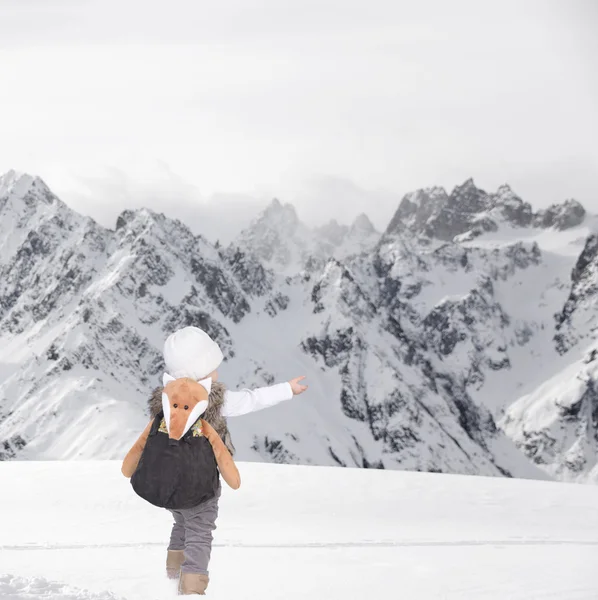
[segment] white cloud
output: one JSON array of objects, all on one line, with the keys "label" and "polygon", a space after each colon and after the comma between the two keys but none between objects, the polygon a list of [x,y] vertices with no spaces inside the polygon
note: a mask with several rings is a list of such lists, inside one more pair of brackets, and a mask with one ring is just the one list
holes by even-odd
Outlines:
[{"label": "white cloud", "polygon": [[196,233],[203,235],[213,242],[217,240],[224,244],[231,242],[236,234],[243,228],[270,202],[271,198],[231,193],[223,193],[206,196],[193,184],[186,181],[162,162],[152,164],[138,163],[127,171],[114,167],[97,169],[93,174],[72,177],[64,173],[53,181],[46,181],[51,188],[63,190],[62,198],[74,209],[83,214],[91,216],[104,226],[113,229],[119,214],[125,209],[147,208],[184,222]]},{"label": "white cloud", "polygon": [[0,172],[12,167],[42,175],[59,195],[107,221],[116,210],[141,203],[155,207],[167,196],[166,213],[175,205],[195,208],[219,191],[259,204],[274,195],[296,202],[300,213],[314,219],[356,214],[366,207],[378,226],[394,210],[398,196],[419,186],[442,185],[450,189],[472,175],[479,185],[491,190],[506,181],[537,207],[572,196],[598,210],[598,111],[597,4],[590,2],[471,2],[326,1],[246,0],[228,2],[180,0],[74,1],[5,0],[0,8]]}]

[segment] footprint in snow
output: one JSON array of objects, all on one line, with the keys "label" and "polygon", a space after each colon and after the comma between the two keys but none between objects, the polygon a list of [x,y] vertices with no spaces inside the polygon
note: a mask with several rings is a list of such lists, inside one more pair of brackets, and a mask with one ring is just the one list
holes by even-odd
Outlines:
[{"label": "footprint in snow", "polygon": [[0,576],[0,600],[31,600],[35,599],[44,600],[121,600],[116,596],[110,592],[95,593],[85,590],[72,587],[62,583],[52,582],[40,577],[30,577],[24,578],[6,574]]}]

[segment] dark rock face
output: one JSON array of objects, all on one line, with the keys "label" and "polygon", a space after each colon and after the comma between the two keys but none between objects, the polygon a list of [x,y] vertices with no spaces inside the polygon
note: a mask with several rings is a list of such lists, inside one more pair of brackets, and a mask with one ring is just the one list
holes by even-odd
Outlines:
[{"label": "dark rock face", "polygon": [[242,293],[227,279],[222,269],[218,266],[204,261],[199,257],[197,258],[193,257],[190,262],[191,266],[191,270],[197,283],[201,285],[207,295],[223,314],[230,317],[236,324],[251,310],[249,304]]},{"label": "dark rock face", "polygon": [[533,216],[532,208],[530,204],[525,202],[518,196],[514,193],[508,185],[504,185],[499,187],[496,194],[492,199],[494,207],[498,209],[507,221],[516,226],[521,228],[530,226],[532,222]]},{"label": "dark rock face", "polygon": [[272,439],[265,435],[263,439],[258,439],[256,436],[252,445],[253,450],[259,453],[268,455],[271,462],[278,464],[296,464],[301,462],[299,458],[296,455],[286,448],[282,440],[276,439]]},{"label": "dark rock face", "polygon": [[391,220],[386,230],[385,234],[390,234],[399,233],[408,227],[413,231],[423,231],[430,218],[441,211],[448,201],[448,197],[445,191],[441,188],[429,188],[406,195],[402,200],[395,214]]},{"label": "dark rock face", "polygon": [[568,200],[561,204],[553,204],[548,209],[539,211],[534,217],[533,221],[534,225],[544,228],[549,228],[553,227],[559,230],[565,230],[579,225],[584,221],[586,214],[584,207],[578,202],[574,200]]},{"label": "dark rock face", "polygon": [[310,297],[314,305],[313,312],[317,314],[323,311],[325,307],[325,299],[332,295],[340,300],[339,307],[342,311],[355,315],[367,321],[376,313],[377,309],[372,299],[360,282],[356,280],[352,271],[343,264],[335,259],[330,259],[324,266],[321,274],[312,287]]},{"label": "dark rock face", "polygon": [[125,228],[127,224],[134,216],[134,211],[130,210],[126,210],[117,217],[116,225],[115,227],[117,231]]},{"label": "dark rock face", "polygon": [[537,431],[535,432],[525,432],[525,441],[522,445],[526,455],[532,459],[536,464],[541,465],[547,464],[545,457],[545,453],[551,453],[554,455],[553,449],[557,441],[545,431]]},{"label": "dark rock face", "polygon": [[[584,283],[584,279],[589,275],[588,271],[591,267],[596,265],[598,254],[598,235],[589,235],[586,241],[584,249],[579,257],[571,276],[573,286]],[[598,282],[591,282],[590,292],[595,293]]]},{"label": "dark rock face", "polygon": [[464,388],[457,383],[452,377],[445,375],[436,376],[436,384],[447,401],[454,409],[458,415],[458,419],[461,426],[470,438],[477,444],[486,449],[487,434],[494,435],[497,430],[495,423],[489,412],[475,405]]},{"label": "dark rock face", "polygon": [[457,211],[463,214],[477,214],[489,208],[488,194],[475,186],[473,179],[468,179],[465,183],[455,188],[449,197],[447,204],[451,207],[457,209]]},{"label": "dark rock face", "polygon": [[587,240],[583,250],[577,261],[575,266],[571,274],[571,291],[566,303],[561,314],[557,317],[558,329],[570,319],[580,302],[590,296],[595,295],[598,291],[598,282],[595,277],[596,272],[598,269],[598,235],[590,235]]},{"label": "dark rock face", "polygon": [[[429,190],[423,190],[406,196],[401,203],[387,230],[387,234],[398,231],[403,227],[436,239],[450,241],[456,236],[471,230],[479,214],[490,208],[490,201],[488,195],[474,185],[473,180],[469,179],[462,185],[455,188],[449,196],[440,188],[433,188]],[[481,221],[478,225],[482,230],[495,227],[491,220],[487,218]]]},{"label": "dark rock face", "polygon": [[226,251],[220,254],[230,268],[236,279],[245,293],[252,296],[261,296],[265,295],[272,290],[273,273],[267,271],[258,260],[235,247],[231,247]]},{"label": "dark rock face", "polygon": [[475,186],[474,181],[470,179],[455,188],[449,196],[442,188],[431,188],[417,191],[406,195],[401,202],[387,229],[386,234],[394,234],[406,231],[445,241],[452,241],[457,236],[464,236],[463,240],[472,240],[486,232],[498,231],[498,217],[513,226],[523,228],[531,226],[545,228],[553,227],[562,230],[577,226],[583,222],[586,212],[582,205],[574,200],[568,200],[562,204],[556,204],[535,214],[530,204],[525,202],[506,185],[499,187],[496,194],[489,194]]},{"label": "dark rock face", "polygon": [[430,346],[437,348],[440,354],[446,356],[453,352],[458,343],[476,336],[476,326],[479,321],[480,317],[487,321],[494,322],[505,327],[510,323],[508,317],[502,310],[500,304],[482,291],[474,290],[460,301],[447,301],[435,307],[422,322],[426,338]]},{"label": "dark rock face", "polygon": [[145,283],[150,285],[161,286],[166,286],[174,274],[172,269],[157,248],[143,244],[143,250],[138,253],[137,259],[139,263],[137,267],[145,273]]},{"label": "dark rock face", "polygon": [[320,355],[323,359],[326,366],[331,367],[337,366],[348,361],[351,352],[353,348],[353,328],[350,327],[345,330],[341,330],[327,334],[324,337],[318,338],[311,336],[304,340],[301,344],[302,350],[314,357]]},{"label": "dark rock face", "polygon": [[594,234],[588,237],[583,250],[579,257],[571,274],[571,290],[562,310],[556,317],[556,332],[554,339],[558,353],[564,354],[576,342],[578,337],[572,322],[575,317],[592,319],[596,309],[596,297],[598,293],[598,236]]},{"label": "dark rock face", "polygon": [[282,311],[288,310],[290,299],[287,295],[280,293],[276,293],[265,305],[265,312],[272,317],[274,317]]},{"label": "dark rock face", "polygon": [[0,442],[0,461],[9,460],[15,458],[20,450],[21,450],[27,445],[25,440],[19,435],[14,435],[9,440],[5,440],[2,442]]}]

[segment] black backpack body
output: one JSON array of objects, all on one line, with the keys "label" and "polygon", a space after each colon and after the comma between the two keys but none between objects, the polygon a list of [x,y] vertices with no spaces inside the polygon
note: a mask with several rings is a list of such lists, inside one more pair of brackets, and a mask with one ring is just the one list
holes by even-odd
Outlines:
[{"label": "black backpack body", "polygon": [[135,493],[148,502],[158,507],[177,510],[192,508],[216,496],[219,480],[219,473],[216,460],[211,444],[205,436],[197,434],[197,428],[193,425],[180,440],[170,439],[168,434],[160,425],[164,417],[163,410],[155,416],[148,438],[137,467],[130,480]]}]

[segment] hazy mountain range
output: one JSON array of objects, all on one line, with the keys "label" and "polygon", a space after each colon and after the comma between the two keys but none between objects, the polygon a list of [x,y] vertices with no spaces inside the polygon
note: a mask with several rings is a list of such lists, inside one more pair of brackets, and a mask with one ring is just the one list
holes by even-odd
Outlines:
[{"label": "hazy mountain range", "polygon": [[596,315],[598,280],[598,220],[573,199],[537,212],[505,185],[492,194],[479,189],[470,179],[450,192],[435,187],[405,195],[385,231],[377,231],[365,214],[346,226],[336,221],[315,229],[300,221],[293,207],[275,200],[227,246],[214,245],[178,221],[145,209],[122,212],[110,230],[68,208],[38,177],[10,172],[0,177],[0,457],[6,459],[121,458],[147,422],[145,401],[162,376],[161,346],[172,329],[193,323],[204,328],[219,341],[226,357],[220,376],[230,388],[263,385],[306,374],[310,392],[281,406],[229,421],[239,459],[587,481],[598,482],[598,347]]}]

